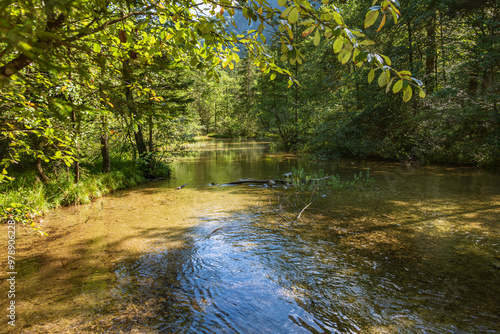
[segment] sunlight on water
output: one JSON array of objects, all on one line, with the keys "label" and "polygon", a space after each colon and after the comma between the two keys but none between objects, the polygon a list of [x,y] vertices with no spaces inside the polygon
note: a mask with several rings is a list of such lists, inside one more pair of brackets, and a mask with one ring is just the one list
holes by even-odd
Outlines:
[{"label": "sunlight on water", "polygon": [[[19,325],[25,333],[101,332],[154,333],[494,333],[500,331],[500,232],[500,176],[475,169],[357,161],[315,162],[271,151],[266,143],[216,140],[207,142],[203,150],[174,164],[175,172],[169,181],[151,183],[129,190],[117,192],[90,205],[62,209],[54,212],[47,219],[48,238],[41,239],[25,232],[19,234]],[[294,223],[285,222],[273,210],[290,190],[260,186],[210,186],[211,182],[220,183],[249,178],[263,179],[280,177],[300,163],[307,170],[323,169],[347,179],[368,167],[378,183],[375,190],[360,192],[348,191],[325,194]],[[189,184],[179,192],[174,189],[185,183]],[[281,212],[296,217],[296,212]]]}]

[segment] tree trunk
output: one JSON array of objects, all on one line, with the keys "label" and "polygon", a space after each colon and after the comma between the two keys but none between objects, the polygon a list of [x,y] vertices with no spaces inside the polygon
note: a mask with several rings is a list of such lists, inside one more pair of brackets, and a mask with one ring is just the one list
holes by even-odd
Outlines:
[{"label": "tree trunk", "polygon": [[140,119],[140,115],[139,115],[135,106],[131,84],[132,84],[129,67],[128,60],[122,62],[123,67],[122,70],[122,74],[125,87],[124,86],[125,92],[127,107],[131,116],[133,116],[135,122],[137,122],[137,131],[134,131],[134,135],[136,143],[138,154],[140,158],[146,156],[147,152],[147,148],[141,126],[138,122]]},{"label": "tree trunk", "polygon": [[434,91],[436,87],[436,82],[435,71],[437,59],[436,29],[436,15],[437,14],[433,13],[428,22],[426,27],[427,41],[426,63],[425,63],[427,87],[430,92]]},{"label": "tree trunk", "polygon": [[447,79],[446,76],[446,58],[444,40],[443,16],[441,12],[439,14],[440,23],[440,27],[441,51],[442,71],[443,84],[446,84]]},{"label": "tree trunk", "polygon": [[106,173],[110,172],[111,168],[109,149],[108,140],[108,130],[107,126],[106,117],[105,116],[101,116],[102,124],[102,129],[100,141],[101,141],[101,153],[103,161],[102,162],[102,170],[105,174]]},{"label": "tree trunk", "polygon": [[[36,157],[35,162],[35,168],[38,174],[39,178],[43,183],[46,183],[51,180],[48,177],[45,173],[43,169],[42,163],[42,159],[40,157]],[[34,136],[32,137],[33,141],[33,148],[37,151],[42,151],[40,142],[40,138]]]},{"label": "tree trunk", "polygon": [[414,71],[413,70],[413,51],[412,38],[412,34],[411,25],[409,21],[407,22],[408,34],[408,39],[409,55],[409,64],[410,70]]},{"label": "tree trunk", "polygon": [[42,161],[40,158],[36,158],[35,165],[38,175],[40,179],[43,183],[45,183],[49,181],[49,179],[45,173],[42,166]]},{"label": "tree trunk", "polygon": [[149,152],[151,152],[151,154],[154,150],[153,131],[154,129],[153,116],[150,115],[148,119],[149,134],[149,138],[148,142],[149,146]]},{"label": "tree trunk", "polygon": [[78,183],[80,179],[79,158],[79,148],[78,141],[79,131],[79,127],[77,123],[77,118],[75,109],[73,108],[71,115],[71,120],[73,124],[74,139],[76,154],[76,159],[73,165],[74,173],[74,183]]}]

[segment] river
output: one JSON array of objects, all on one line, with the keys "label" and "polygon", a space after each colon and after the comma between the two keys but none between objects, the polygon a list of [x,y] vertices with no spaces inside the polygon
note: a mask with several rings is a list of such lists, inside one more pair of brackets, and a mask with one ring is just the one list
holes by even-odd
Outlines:
[{"label": "river", "polygon": [[[248,141],[208,140],[201,150],[175,162],[172,178],[113,193],[88,205],[57,209],[45,217],[46,238],[18,227],[16,249],[16,328],[0,325],[0,332],[37,333],[402,333],[499,333],[500,326],[500,175],[474,168],[344,160],[319,162],[272,150],[268,143]],[[326,174],[337,174],[345,180],[368,170],[376,182],[372,190],[348,190],[325,192],[294,221],[307,202],[290,189],[257,185],[222,186],[217,184],[244,179],[267,179],[281,177],[298,165],[311,172],[323,169]],[[1,308],[6,315],[7,286],[2,278]],[[6,268],[6,255],[2,257],[2,268]],[[5,236],[7,226],[0,226]],[[174,189],[187,183],[180,191]]]}]

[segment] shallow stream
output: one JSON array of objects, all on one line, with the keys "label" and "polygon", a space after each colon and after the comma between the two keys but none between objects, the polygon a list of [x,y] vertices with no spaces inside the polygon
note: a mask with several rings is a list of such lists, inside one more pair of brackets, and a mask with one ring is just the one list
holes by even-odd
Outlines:
[{"label": "shallow stream", "polygon": [[[44,220],[49,237],[42,238],[21,229],[17,230],[16,329],[1,325],[0,332],[41,333],[427,333],[499,333],[500,327],[500,175],[473,168],[433,166],[351,160],[316,162],[272,150],[266,142],[209,140],[201,151],[174,163],[174,174],[170,180],[151,182],[135,188],[116,192],[89,205],[65,208],[53,212]],[[340,191],[323,194],[295,220],[307,201],[293,195],[293,190],[259,185],[220,186],[216,184],[244,179],[267,179],[279,177],[300,165],[308,172],[323,169],[326,174],[337,174],[345,180],[368,170],[376,182],[374,190]],[[7,286],[2,278],[1,295],[6,296]],[[1,297],[1,310],[7,309],[6,298]],[[6,268],[6,255],[1,258],[2,268]],[[182,190],[174,189],[187,182]],[[1,226],[3,236],[7,226]]]}]

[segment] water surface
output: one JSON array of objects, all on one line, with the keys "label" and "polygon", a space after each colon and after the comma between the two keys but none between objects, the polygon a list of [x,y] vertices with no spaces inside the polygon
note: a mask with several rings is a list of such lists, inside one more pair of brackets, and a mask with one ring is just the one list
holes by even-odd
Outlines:
[{"label": "water surface", "polygon": [[[131,189],[117,192],[90,205],[59,209],[45,219],[49,237],[41,239],[24,230],[18,232],[17,331],[27,333],[103,332],[146,333],[495,333],[500,331],[500,257],[499,248],[500,176],[473,168],[429,166],[355,160],[317,162],[270,150],[268,143],[214,140],[206,142],[203,150],[174,164],[174,174],[170,180],[150,183]],[[308,200],[280,187],[273,188],[260,185],[225,186],[211,185],[248,178],[263,179],[279,177],[299,165],[310,171],[321,169],[348,179],[367,169],[377,182],[374,190],[324,193],[294,221]],[[187,182],[182,190],[174,189]]]}]

